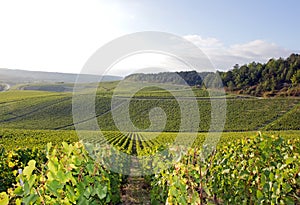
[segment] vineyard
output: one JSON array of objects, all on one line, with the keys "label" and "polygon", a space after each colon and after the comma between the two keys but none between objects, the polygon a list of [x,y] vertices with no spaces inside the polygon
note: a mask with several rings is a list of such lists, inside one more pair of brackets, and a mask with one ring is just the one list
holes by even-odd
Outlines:
[{"label": "vineyard", "polygon": [[[60,93],[33,91],[11,91],[4,93],[0,93],[0,124],[1,128],[11,128],[39,130],[74,130],[74,125],[72,115],[72,95],[69,93]],[[226,119],[224,131],[246,131],[269,130],[299,130],[299,106],[300,100],[297,98],[280,98],[268,99],[246,98],[232,98],[228,97],[226,101],[227,105]],[[136,98],[131,98],[129,110],[132,122],[137,128],[144,129],[150,126],[149,115],[149,111],[153,108],[158,107],[164,110],[167,117],[167,121],[164,131],[169,132],[178,132],[180,125],[180,118],[179,105],[176,99],[170,98],[166,95],[163,99],[158,96],[149,98],[139,97],[147,92],[143,91],[136,94]],[[110,94],[113,85],[108,84],[112,87],[106,88],[108,91],[101,87],[95,101],[95,111],[98,122],[102,130],[113,131],[117,131],[112,115],[112,111],[111,102],[112,98]],[[211,119],[211,100],[204,97],[197,99],[200,117],[199,130],[201,132],[208,131]],[[119,96],[120,106],[114,107],[116,113],[122,109],[122,102],[129,100],[124,96]],[[188,99],[181,99],[182,104],[189,103]],[[87,119],[79,123],[89,123],[89,119]],[[185,110],[186,114],[192,114],[189,110]],[[151,95],[158,92],[156,88],[155,92],[149,92]]]},{"label": "vineyard", "polygon": [[[187,94],[188,87],[182,86],[166,85],[167,90],[152,86],[142,89],[133,96],[128,95],[131,88],[122,87],[115,93],[117,82],[107,82],[99,84],[95,99],[95,116],[101,131],[91,125],[91,118],[84,118],[74,122],[72,114],[72,92],[61,92],[67,85],[57,85],[53,88],[49,85],[26,85],[23,89],[56,89],[55,92],[20,90],[12,90],[0,94],[0,205],[13,204],[63,204],[300,204],[300,165],[299,161],[300,109],[300,98],[259,98],[229,94],[223,95],[216,90],[212,91],[216,97],[210,100],[207,90],[192,88],[199,111],[200,119],[198,132],[192,132],[188,125],[184,131],[179,133],[181,122],[181,112],[193,117],[194,112],[186,108],[180,109],[180,105],[188,105],[191,99]],[[225,99],[227,104],[224,130],[214,130],[213,134],[220,137],[220,141],[213,137],[210,142],[218,145],[205,144],[212,119],[212,102]],[[137,128],[148,131],[134,132],[129,128],[120,132],[114,121],[113,112],[121,114],[127,101],[129,104],[130,119]],[[153,108],[161,108],[166,115],[157,115],[152,123],[150,113]],[[156,130],[156,126],[151,126],[153,122],[159,123],[163,121],[165,116],[166,122],[163,130]],[[76,125],[84,125],[89,129],[80,131],[80,135],[74,130]],[[81,95],[83,96],[95,85],[85,84]],[[87,111],[91,105],[83,103],[78,109]],[[129,121],[120,121],[121,125],[126,128]],[[259,130],[264,134],[257,134]]]},{"label": "vineyard", "polygon": [[[140,170],[157,169],[157,173],[144,177],[145,183],[149,184],[149,192],[151,204],[185,204],[296,204],[300,199],[300,172],[299,149],[300,145],[299,132],[293,131],[281,132],[271,136],[250,133],[223,133],[221,141],[213,152],[207,153],[202,145],[206,134],[199,134],[191,149],[177,145],[162,154],[136,165],[137,161],[127,158],[118,158],[118,152],[126,153],[139,159],[156,154],[165,149],[178,137],[184,139],[189,136],[188,132],[178,136],[174,133],[163,133],[156,137],[156,133],[131,133],[107,132],[99,139],[95,138],[95,133],[87,133],[84,140],[86,147],[77,142],[67,143],[62,140],[76,141],[75,134],[70,131],[60,131],[54,135],[55,131],[46,134],[53,137],[49,141],[57,140],[55,145],[48,143],[45,150],[45,141],[38,142],[41,138],[34,139],[25,146],[21,147],[17,145],[13,148],[10,141],[13,131],[6,130],[1,133],[1,144],[5,145],[1,148],[0,158],[1,176],[0,204],[14,203],[59,204],[116,204],[122,201],[122,188],[130,178],[125,174],[115,174],[106,167],[116,163],[122,173],[132,174],[132,166],[137,166]],[[15,142],[24,140],[35,132],[30,133],[21,130],[15,134]],[[104,152],[95,152],[95,144],[103,145]],[[105,150],[105,143],[111,144],[114,149]],[[44,132],[36,132],[36,137]],[[61,134],[64,138],[56,139]],[[282,138],[277,135],[286,135]],[[94,146],[88,147],[92,142]],[[167,167],[169,169],[159,169]]]},{"label": "vineyard", "polygon": [[[71,143],[76,142],[83,139],[79,139],[77,133],[72,130],[36,130],[14,129],[0,129],[0,144],[7,150],[12,150],[20,148],[34,148],[43,149],[46,145],[46,144],[51,142],[54,145],[59,145],[63,142]],[[97,131],[88,131],[84,134],[86,135],[85,140],[88,141],[94,140],[95,143],[101,144],[101,140],[97,140],[97,136],[100,136],[103,142],[103,136],[106,140],[106,144],[108,142],[114,145],[118,142],[118,139],[123,139],[122,148],[120,148],[120,151],[127,151],[131,140],[131,144],[133,144],[135,137],[131,137],[131,135],[135,136],[141,136],[136,139],[147,139],[136,143],[161,144],[173,143],[178,134],[179,138],[183,139],[191,135],[188,133],[163,132],[161,133],[152,132],[142,133],[127,133],[125,135],[117,131],[103,131],[101,136]],[[228,142],[255,135],[258,132],[254,131],[248,132],[225,132],[221,133],[220,144]],[[289,130],[285,131],[263,131],[267,135],[278,135],[283,137],[286,139],[296,139],[299,137],[300,131],[293,130]],[[192,146],[197,147],[201,146],[207,136],[207,133],[197,133],[197,137],[194,142]],[[113,139],[115,139],[115,143],[111,143]]]}]

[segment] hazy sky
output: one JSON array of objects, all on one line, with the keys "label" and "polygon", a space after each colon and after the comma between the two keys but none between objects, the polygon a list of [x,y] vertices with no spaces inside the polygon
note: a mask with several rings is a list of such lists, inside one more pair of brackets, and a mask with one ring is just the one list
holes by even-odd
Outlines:
[{"label": "hazy sky", "polygon": [[[286,57],[291,53],[300,51],[300,30],[299,23],[300,1],[296,0],[259,0],[244,1],[236,0],[218,1],[212,0],[208,1],[194,0],[185,1],[165,0],[109,0],[105,1],[101,0],[51,0],[47,1],[39,0],[0,0],[0,68],[5,68],[78,73],[91,55],[104,44],[125,34],[142,31],[162,31],[179,35],[191,41],[201,48],[210,59],[217,69],[225,70],[230,68],[236,63],[240,64],[255,61],[265,62],[272,57]],[[124,67],[130,67],[134,63],[139,64],[136,58],[131,62],[124,63]],[[151,65],[144,56],[139,62]],[[125,71],[112,73],[123,75],[127,73]],[[157,57],[157,62],[161,61],[161,57]]]}]

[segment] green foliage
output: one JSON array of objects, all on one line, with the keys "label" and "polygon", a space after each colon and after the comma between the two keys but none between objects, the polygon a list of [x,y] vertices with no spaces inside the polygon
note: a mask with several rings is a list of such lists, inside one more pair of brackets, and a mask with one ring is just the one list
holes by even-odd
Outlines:
[{"label": "green foliage", "polygon": [[286,59],[280,58],[276,60],[271,58],[267,63],[264,64],[253,62],[247,65],[235,66],[234,69],[227,72],[219,72],[223,81],[224,85],[231,91],[239,91],[240,93],[253,95],[256,96],[271,95],[275,95],[282,92],[287,95],[300,96],[300,91],[291,93],[286,90],[293,86],[297,86],[299,83],[300,71],[299,73],[300,65],[300,55],[296,54],[292,54]]},{"label": "green foliage", "polygon": [[297,105],[292,108],[294,109],[292,109],[286,113],[281,117],[273,121],[266,125],[264,129],[267,130],[300,130],[300,104],[297,104]]},{"label": "green foliage", "polygon": [[121,175],[112,173],[104,169],[98,162],[91,159],[81,143],[76,143],[70,144],[64,143],[60,146],[53,147],[51,143],[47,145],[46,156],[48,161],[39,168],[35,165],[37,164],[35,160],[30,160],[27,166],[23,169],[23,173],[20,173],[17,178],[18,183],[11,193],[11,201],[15,201],[17,203],[22,201],[26,204],[106,204],[110,203],[117,204],[120,200],[120,195],[119,191],[121,179]]},{"label": "green foliage", "polygon": [[7,205],[9,202],[9,197],[6,192],[1,192],[0,195],[0,205]]},{"label": "green foliage", "polygon": [[283,138],[262,136],[258,136],[242,140],[235,143],[231,143],[223,146],[221,150],[218,150],[212,162],[212,167],[207,175],[209,191],[214,194],[224,202],[230,204],[250,204],[254,202],[256,204],[293,204],[299,200],[300,178],[299,144],[299,140],[283,140]]},{"label": "green foliage", "polygon": [[[145,177],[151,185],[151,204],[161,204],[167,202],[171,204],[205,204],[209,203],[230,204],[293,204],[299,200],[300,182],[300,165],[299,158],[300,148],[299,133],[295,131],[277,132],[290,137],[285,139],[275,136],[270,137],[258,135],[252,138],[253,133],[223,133],[216,152],[204,159],[201,148],[206,135],[200,132],[192,148],[176,147],[169,151],[166,155],[149,160],[140,165],[144,170],[157,169],[161,166],[166,167],[168,162],[171,168],[162,170],[154,175]],[[120,201],[120,187],[123,176],[110,172],[98,163],[106,165],[113,163],[118,165],[120,169],[128,169],[127,165],[131,165],[130,161],[126,161],[115,158],[115,153],[109,150],[104,150],[104,155],[98,155],[100,161],[91,159],[88,154],[93,154],[93,147],[86,145],[85,149],[82,144],[77,142],[72,144],[64,143],[54,146],[48,143],[46,152],[33,149],[17,149],[13,151],[5,152],[3,148],[1,152],[1,178],[5,179],[5,188],[15,186],[7,192],[10,197],[10,202],[19,204],[23,201],[27,204],[67,204],[88,203],[103,204],[110,203],[114,204]],[[104,132],[107,142],[113,145],[116,149],[141,158],[148,156],[163,150],[177,138],[177,143],[184,143],[185,138],[191,135],[184,132],[177,137],[177,133],[163,133],[154,138],[157,133],[134,133]],[[105,141],[97,141],[92,132],[90,140],[87,134],[85,141],[103,145]],[[0,202],[5,201],[7,195],[3,192],[0,196]],[[174,157],[175,162],[165,160],[170,157]],[[16,177],[19,168],[24,172]]]},{"label": "green foliage", "polygon": [[[34,91],[8,91],[10,92],[0,93],[0,124],[1,128],[43,130],[47,129],[54,130],[74,130],[74,124],[72,114],[72,95],[65,93],[55,93]],[[297,115],[297,110],[293,113],[286,115],[299,102],[299,98],[281,98],[267,99],[245,98],[238,98],[228,97],[226,101],[227,103],[227,117],[225,127],[225,131],[240,131],[259,130],[285,115],[284,121],[292,123],[283,123],[279,126],[273,126],[282,129],[291,129],[295,130],[299,129],[299,123],[294,116]],[[181,122],[181,112],[178,101],[167,91],[152,87],[148,88],[137,93],[130,101],[129,112],[134,126],[144,129],[150,126],[149,113],[152,108],[159,107],[163,109],[167,118],[166,126],[164,131],[171,132],[175,132],[179,130]],[[113,131],[117,131],[111,112],[111,96],[106,96],[105,92],[112,92],[116,83],[109,85],[101,84],[95,103],[97,120],[102,130]],[[208,131],[211,120],[211,101],[216,100],[223,96],[218,96],[218,92],[214,90],[216,97],[209,100],[207,91],[196,88],[192,88],[196,96],[202,96],[198,101],[200,118],[199,131]],[[176,86],[175,97],[183,96],[180,102],[184,105],[189,103],[189,99],[184,98],[186,89],[181,86]],[[125,90],[120,93],[120,99],[127,100],[129,90]],[[85,124],[92,130],[98,129],[89,125],[90,120],[83,120],[78,123]],[[120,106],[115,108],[116,112],[122,111],[124,107]],[[189,115],[194,115],[187,109],[183,112]],[[67,138],[72,138],[63,133],[60,134]],[[87,104],[80,109],[87,110]],[[127,120],[121,123],[128,123]],[[159,120],[161,116],[157,116]],[[2,131],[0,129],[0,137]]]},{"label": "green foliage", "polygon": [[274,136],[270,137],[258,135],[258,136],[248,138],[233,142],[222,144],[215,153],[204,159],[201,150],[197,149],[190,149],[186,155],[169,170],[164,170],[153,176],[151,197],[153,202],[158,203],[162,203],[167,200],[168,204],[272,204],[295,204],[300,201],[300,172],[299,147],[300,143],[299,139],[289,140]]},{"label": "green foliage", "polygon": [[64,141],[69,143],[73,142],[78,141],[78,137],[75,131],[66,131],[44,130],[34,130],[14,129],[0,129],[0,144],[4,145],[5,150],[10,151],[20,148],[40,149],[40,150],[44,149],[47,143],[51,142],[55,145],[60,144]]},{"label": "green foliage", "polygon": [[181,72],[173,72],[175,73],[168,72],[164,72],[156,74],[133,74],[126,77],[125,80],[132,81],[142,82],[157,83],[163,83],[180,84],[184,85],[187,84],[191,86],[197,85],[201,85],[203,80],[201,79],[205,76],[209,74],[210,73],[202,73],[201,76],[195,71],[183,71]]},{"label": "green foliage", "polygon": [[6,151],[3,146],[0,145],[0,171],[1,169],[0,176],[0,192],[5,191],[12,186],[15,181],[15,177],[18,169],[23,169],[27,164],[30,160],[35,159],[38,163],[38,167],[46,161],[45,153],[36,148],[29,148],[15,149],[10,151]]},{"label": "green foliage", "polygon": [[[299,101],[299,99],[291,99],[278,98],[270,100],[271,99],[248,99],[226,99],[227,106],[226,111],[226,120],[224,130],[227,131],[248,131],[261,129],[273,121],[280,118],[294,107]],[[132,99],[129,108],[131,119],[134,125],[139,128],[144,129],[150,127],[149,112],[151,108],[158,107],[162,108],[166,114],[167,118],[166,125],[164,131],[171,132],[179,131],[181,122],[180,108],[176,100],[168,99],[163,100],[159,99],[144,100]],[[200,118],[199,131],[209,131],[211,120],[211,101],[203,99],[198,101],[198,103]],[[98,117],[98,122],[102,130],[117,130],[110,112]],[[298,118],[288,118],[287,121],[294,122],[288,129],[298,129],[299,121],[295,120]],[[184,110],[185,113],[191,116],[194,114],[189,110]],[[117,111],[123,111],[120,106]],[[182,104],[189,102],[182,100]],[[129,122],[125,121],[124,124]],[[184,130],[188,132],[189,130]]]},{"label": "green foliage", "polygon": [[[261,130],[269,124],[284,117],[288,121],[292,123],[291,126],[287,127],[286,129],[296,130],[299,129],[299,120],[288,115],[286,117],[285,114],[290,112],[294,113],[293,109],[296,107],[300,100],[294,99],[276,98],[271,100],[269,99],[253,99],[235,100],[233,99],[227,100],[227,110],[226,121],[224,131],[242,131]],[[281,127],[283,129],[285,128]]]},{"label": "green foliage", "polygon": [[297,86],[300,82],[300,69],[298,69],[296,73],[292,76],[291,81],[293,86]]}]

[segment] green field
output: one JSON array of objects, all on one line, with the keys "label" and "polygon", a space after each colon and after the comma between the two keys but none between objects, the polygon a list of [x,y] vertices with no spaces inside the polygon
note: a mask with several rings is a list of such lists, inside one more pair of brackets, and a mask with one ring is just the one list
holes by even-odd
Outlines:
[{"label": "green field", "polygon": [[[36,130],[14,129],[0,129],[0,144],[7,150],[12,150],[18,148],[32,148],[37,147],[42,149],[45,148],[46,144],[50,142],[54,144],[60,144],[63,142],[76,142],[80,140],[84,140],[84,138],[79,138],[76,131],[70,130],[63,130],[59,131],[55,130]],[[154,137],[158,141],[154,143],[158,145],[175,142],[173,140],[177,137],[178,133],[174,132],[168,132],[158,133],[154,132],[128,133],[123,134],[117,131],[105,131],[101,132],[108,141],[107,142],[112,144],[120,141],[118,140],[112,143],[111,139],[114,138],[118,139],[122,137],[131,139],[130,135],[135,135],[153,139]],[[246,132],[225,132],[221,133],[221,137],[218,144],[222,144],[230,141],[234,141],[238,139],[249,137],[257,134],[257,131],[250,131]],[[288,130],[284,131],[263,131],[264,134],[269,135],[281,136],[287,139],[299,138],[300,130]],[[193,143],[193,147],[201,147],[201,146],[207,135],[207,133],[197,133],[197,137]],[[98,136],[100,132],[98,131],[87,131],[87,135]],[[195,133],[190,133],[182,133],[178,136],[180,139],[194,134]],[[95,143],[102,143],[95,138]],[[133,141],[139,142],[144,140],[137,139]],[[123,151],[128,147],[126,146]]]},{"label": "green field", "polygon": [[[300,98],[293,97],[279,98],[258,98],[231,94],[221,95],[218,90],[210,90],[214,95],[213,99],[209,99],[207,90],[196,88],[192,89],[196,98],[200,114],[199,133],[192,132],[188,129],[178,134],[181,123],[181,115],[177,97],[182,105],[188,104],[192,97],[187,94],[187,87],[183,86],[165,85],[168,91],[152,85],[136,93],[132,98],[130,93],[135,87],[122,87],[115,92],[119,82],[105,82],[98,85],[95,101],[95,112],[101,132],[92,127],[79,137],[74,128],[72,113],[72,93],[67,89],[68,85],[35,84],[15,86],[12,90],[0,93],[0,169],[0,201],[9,197],[12,204],[22,202],[40,204],[47,200],[52,204],[70,204],[74,203],[91,204],[110,204],[127,203],[130,194],[139,205],[145,200],[152,204],[164,204],[166,200],[171,204],[250,204],[297,204],[300,199],[299,147],[300,125]],[[137,128],[144,130],[150,127],[149,113],[151,109],[159,107],[166,113],[166,125],[162,133],[154,129],[146,132],[118,131],[112,116],[112,112],[121,113],[124,102],[130,100],[129,109],[130,119]],[[210,138],[209,144],[202,146],[208,136],[211,120],[211,102],[225,99],[227,104],[224,130],[215,130],[212,134],[221,138]],[[147,174],[153,167],[166,166],[171,158],[176,158],[170,165],[169,169],[160,171],[154,174],[141,177],[127,176],[137,174]],[[216,145],[216,152],[209,153],[205,161],[201,161],[200,150],[211,149],[208,145]],[[81,91],[83,96],[92,90],[94,84],[84,84]],[[94,150],[97,146],[106,148],[107,143],[115,148],[98,152]],[[119,175],[105,168],[112,164],[118,167]],[[84,118],[77,123],[88,127],[91,120]],[[111,103],[114,96],[119,104],[112,110]],[[119,157],[118,153],[124,153],[137,158]],[[24,187],[14,183],[21,179],[26,183]],[[194,114],[191,110],[183,109],[184,113],[190,116]],[[168,152],[160,156],[160,151],[172,146]],[[158,154],[159,158],[150,159],[146,157]],[[18,169],[24,169],[24,175],[16,173]],[[163,116],[155,116],[157,121],[163,120]],[[193,135],[193,143],[185,147]],[[184,149],[188,155],[178,156]],[[88,103],[79,109],[87,109]],[[89,157],[101,155],[100,159]],[[99,167],[98,160],[104,165]],[[223,187],[229,188],[225,193]],[[85,142],[85,148],[80,142]],[[135,190],[140,190],[138,195]],[[125,120],[123,125],[127,125]]]},{"label": "green field", "polygon": [[[8,92],[0,93],[0,124],[1,128],[57,130],[65,129],[70,130],[74,129],[72,114],[72,93],[64,92],[28,91],[13,90]],[[227,101],[226,120],[224,130],[225,132],[236,131],[281,130],[300,130],[299,115],[300,98],[240,98],[237,96],[227,96]],[[164,131],[169,132],[175,132],[179,130],[181,117],[177,101],[174,97],[170,97],[170,93],[159,89],[152,88],[148,90],[143,90],[135,94],[130,100],[129,112],[133,123],[137,128],[144,129],[150,126],[149,116],[149,112],[152,108],[159,107],[163,109],[167,117],[167,122]],[[107,82],[99,85],[95,102],[96,109],[95,112],[100,126],[102,130],[117,130],[114,123],[111,113],[111,102],[113,90],[117,84],[116,82]],[[200,117],[199,131],[202,132],[208,131],[211,121],[211,101],[216,101],[219,99],[208,99],[203,93],[202,97],[197,98]],[[113,95],[120,98],[120,103],[124,100],[128,100],[126,92],[121,90]],[[183,104],[189,102],[190,98],[181,98]],[[183,93],[185,88],[178,87],[177,93]],[[205,92],[198,89],[194,89],[196,93]],[[83,119],[83,123],[87,123],[88,119]],[[122,109],[122,105],[114,109]],[[189,110],[184,111],[189,114]]]},{"label": "green field", "polygon": [[[75,143],[78,139],[75,131],[60,131],[4,129],[0,131],[0,166],[2,170],[0,174],[0,189],[3,198],[8,197],[3,191],[9,188],[10,202],[33,202],[37,204],[41,203],[44,197],[53,203],[68,203],[82,201],[100,203],[110,203],[117,204],[125,197],[124,201],[128,201],[127,196],[121,195],[122,187],[132,184],[136,187],[126,192],[131,195],[138,188],[145,191],[134,199],[139,201],[146,198],[154,204],[163,204],[166,200],[175,203],[185,204],[202,202],[206,204],[224,202],[234,204],[252,201],[258,202],[265,201],[272,203],[295,204],[298,200],[298,191],[300,187],[299,170],[300,166],[299,159],[299,137],[300,131],[267,131],[262,135],[258,135],[254,132],[223,132],[215,152],[207,156],[205,160],[201,162],[201,152],[203,142],[208,134],[199,132],[196,139],[191,148],[187,149],[179,145],[185,145],[186,139],[195,133],[185,133],[179,134],[170,132],[158,133],[151,132],[145,133],[122,133],[115,131],[103,131],[104,138],[99,138],[99,132],[86,130],[85,137],[81,139],[86,143],[85,150],[81,144]],[[24,168],[24,175],[18,175],[17,180],[21,177],[25,184],[24,188],[18,184],[14,187],[16,169]],[[175,141],[175,137],[179,139],[176,146],[160,156],[160,151],[166,148]],[[94,148],[105,143],[112,145],[115,149],[109,149],[105,146],[94,154]],[[105,189],[102,194],[86,194],[86,189],[93,191]],[[199,195],[194,191],[199,187],[204,187],[205,196]],[[144,178],[126,177],[135,173],[147,174]],[[154,175],[148,175],[149,171],[160,167],[163,169]],[[250,194],[246,196],[244,191],[249,181],[253,181],[245,190],[255,192],[257,195]],[[265,186],[265,182],[257,181],[258,179],[274,183],[275,187]],[[113,166],[119,174],[109,171],[104,167]],[[143,184],[148,184],[152,189],[144,190]],[[120,151],[129,155],[125,158],[118,154]],[[99,168],[99,164],[95,163],[100,159],[104,168]],[[234,192],[229,190],[240,187],[239,191]],[[139,161],[130,158],[129,156],[136,156]],[[229,189],[224,193],[224,183]],[[95,158],[90,158],[86,150]],[[185,155],[180,154],[186,149]],[[188,189],[192,195],[186,193]],[[101,181],[100,185],[94,186]],[[201,174],[201,170],[206,174]],[[264,192],[260,192],[263,187]]]}]

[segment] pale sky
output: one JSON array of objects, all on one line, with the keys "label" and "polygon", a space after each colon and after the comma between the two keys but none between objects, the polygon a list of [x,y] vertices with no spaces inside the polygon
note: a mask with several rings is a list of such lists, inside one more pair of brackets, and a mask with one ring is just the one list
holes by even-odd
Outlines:
[{"label": "pale sky", "polygon": [[[300,29],[298,25],[298,15],[300,11],[300,4],[298,0],[281,1],[271,0],[261,1],[257,0],[247,1],[230,0],[226,1],[174,1],[168,0],[164,1],[156,0],[151,1],[141,0],[91,0],[87,1],[79,0],[0,0],[0,68],[35,70],[55,72],[79,73],[89,58],[98,48],[112,40],[123,35],[143,31],[160,31],[172,33],[181,36],[197,45],[209,58],[215,67],[220,70],[228,70],[235,64],[249,63],[253,61],[265,62],[270,58],[286,57],[293,52],[300,52]],[[111,74],[120,75],[125,75],[131,72],[133,67],[145,67],[165,64],[166,58],[159,56],[141,56],[123,60]]]}]

